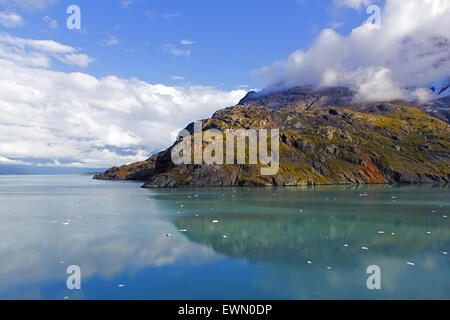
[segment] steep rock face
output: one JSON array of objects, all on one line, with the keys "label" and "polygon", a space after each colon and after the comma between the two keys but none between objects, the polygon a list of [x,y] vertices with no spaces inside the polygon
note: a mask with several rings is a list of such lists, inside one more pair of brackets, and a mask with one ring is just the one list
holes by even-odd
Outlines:
[{"label": "steep rock face", "polygon": [[[154,170],[146,172],[147,180],[144,187],[204,187],[227,186],[288,186],[330,184],[426,183],[448,182],[450,175],[450,131],[447,123],[425,114],[415,107],[402,101],[388,103],[358,104],[350,103],[352,93],[347,88],[328,88],[318,90],[314,88],[300,87],[280,93],[263,96],[251,93],[236,106],[218,111],[209,119],[202,121],[204,130],[215,128],[223,132],[227,129],[280,129],[280,168],[277,174],[272,176],[261,176],[260,169],[263,165],[174,165],[171,158],[172,147],[154,157]],[[130,173],[137,175],[139,171],[133,165]],[[194,125],[190,124],[186,128],[192,135]]]}]

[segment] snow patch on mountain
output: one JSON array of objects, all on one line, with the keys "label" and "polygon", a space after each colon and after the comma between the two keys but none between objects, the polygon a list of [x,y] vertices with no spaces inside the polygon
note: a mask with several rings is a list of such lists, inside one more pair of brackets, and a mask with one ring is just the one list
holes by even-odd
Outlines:
[{"label": "snow patch on mountain", "polygon": [[450,96],[450,77],[446,77],[436,81],[430,85],[430,88],[433,92],[433,96],[434,94],[435,98],[439,99]]}]

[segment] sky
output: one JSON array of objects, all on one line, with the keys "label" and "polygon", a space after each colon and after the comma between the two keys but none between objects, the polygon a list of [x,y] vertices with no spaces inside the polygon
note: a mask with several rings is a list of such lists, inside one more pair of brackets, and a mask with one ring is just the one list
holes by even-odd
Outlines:
[{"label": "sky", "polygon": [[[354,87],[360,99],[373,100],[417,97],[426,101],[429,93],[423,88],[428,82],[450,74],[449,59],[450,2],[446,0],[285,0],[281,1],[219,0],[0,0],[0,164],[103,168],[142,160],[170,146],[179,131],[192,121],[209,117],[219,109],[234,105],[249,91],[274,86],[286,87],[303,84],[332,85],[344,84]],[[66,11],[71,4],[80,8],[80,29],[68,29],[66,21],[72,15]],[[368,21],[376,13],[370,5],[376,5],[380,12],[380,19]]]}]

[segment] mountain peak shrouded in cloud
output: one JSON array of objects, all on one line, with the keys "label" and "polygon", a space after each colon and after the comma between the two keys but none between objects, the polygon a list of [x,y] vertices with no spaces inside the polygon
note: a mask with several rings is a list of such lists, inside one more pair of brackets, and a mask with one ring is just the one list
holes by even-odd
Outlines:
[{"label": "mountain peak shrouded in cloud", "polygon": [[[269,87],[287,88],[299,85],[312,84],[327,86],[340,85],[350,85],[357,93],[357,98],[368,101],[400,99],[412,99],[418,94],[404,88],[420,88],[437,79],[450,74],[450,18],[450,1],[442,0],[386,0],[381,15],[381,29],[367,22],[352,30],[350,34],[343,35],[331,29],[322,30],[312,46],[305,50],[298,50],[291,54],[287,60],[279,61],[255,71],[255,75],[267,81]],[[374,1],[336,1],[351,7],[358,8],[363,5],[368,5]]]}]

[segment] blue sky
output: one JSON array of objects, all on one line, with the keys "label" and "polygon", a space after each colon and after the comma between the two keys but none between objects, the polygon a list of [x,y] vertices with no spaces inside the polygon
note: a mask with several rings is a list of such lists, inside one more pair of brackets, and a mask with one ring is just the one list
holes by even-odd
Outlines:
[{"label": "blue sky", "polygon": [[[362,10],[338,9],[332,1],[319,0],[298,2],[297,0],[269,1],[245,0],[214,1],[146,0],[122,1],[118,0],[62,1],[40,10],[20,10],[24,22],[21,28],[16,28],[11,34],[25,38],[51,39],[80,49],[96,61],[81,71],[100,77],[112,74],[125,78],[134,77],[153,83],[161,83],[171,85],[200,84],[232,89],[246,84],[249,88],[260,88],[265,84],[252,75],[252,71],[279,59],[284,59],[296,49],[309,47],[323,28],[337,26],[344,35],[367,18],[367,14]],[[68,30],[65,26],[67,5],[76,4],[80,7],[82,15],[82,31]],[[57,28],[51,29],[44,16],[54,20],[59,24]],[[77,70],[59,63],[56,68],[66,71]],[[178,57],[171,53],[170,48],[180,51]],[[191,45],[181,44],[182,40],[193,41]],[[110,39],[118,43],[106,46]]]}]

